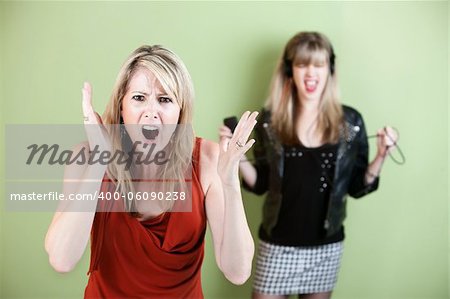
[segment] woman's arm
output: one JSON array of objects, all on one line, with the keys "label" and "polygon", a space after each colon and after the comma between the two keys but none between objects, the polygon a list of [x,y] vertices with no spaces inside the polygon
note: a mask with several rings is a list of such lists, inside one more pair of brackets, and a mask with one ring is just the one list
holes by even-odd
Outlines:
[{"label": "woman's arm", "polygon": [[242,177],[245,182],[250,189],[252,189],[255,187],[258,176],[257,171],[253,164],[248,161],[245,155],[243,160],[242,159],[239,165],[239,169]]},{"label": "woman's arm", "polygon": [[[68,272],[72,270],[83,255],[90,236],[91,229],[95,214],[98,198],[93,198],[93,200],[64,202],[55,214],[45,237],[45,248],[49,256],[49,262],[54,269],[59,272]],[[81,166],[74,162],[66,167],[64,175],[64,193],[67,199],[70,194],[89,194],[93,195],[100,190],[102,182],[107,166],[99,163],[94,165],[90,165],[85,161]],[[110,150],[100,118],[92,109],[91,94],[91,86],[86,82],[82,90],[83,98],[83,108],[85,127],[89,142],[84,144],[79,145],[75,148],[74,153],[81,151],[88,154],[96,145],[100,151]]]},{"label": "woman's arm", "polygon": [[216,260],[217,264],[228,280],[235,284],[242,284],[250,277],[254,248],[254,244],[247,221],[242,200],[238,173],[239,161],[253,144],[254,140],[247,141],[256,122],[257,112],[252,113],[246,112],[242,117],[229,143],[222,142],[220,146],[211,142],[207,142],[202,146],[203,156],[202,169],[208,169],[202,173],[202,177],[211,178],[207,181],[208,187],[206,193],[206,211],[212,234]]},{"label": "woman's arm", "polygon": [[[394,145],[397,139],[395,132],[390,128],[386,128],[386,131],[382,130],[378,130],[377,149],[377,154],[373,161],[369,163],[368,160],[368,149],[369,149],[366,130],[363,117],[354,109],[355,125],[359,128],[359,132],[356,138],[354,146],[358,147],[355,159],[355,164],[352,171],[352,179],[351,177],[348,193],[355,198],[359,198],[371,192],[375,191],[378,187],[378,177],[381,171],[385,158],[388,153],[389,146]],[[389,137],[386,132],[389,132]]]},{"label": "woman's arm", "polygon": [[385,127],[377,131],[377,154],[373,161],[369,164],[366,171],[365,180],[366,184],[370,184],[374,182],[376,178],[380,175],[385,159],[386,155],[395,147],[398,137],[395,131],[390,127]]},{"label": "woman's arm", "polygon": [[[64,207],[64,211],[57,211],[53,218],[45,238],[45,248],[49,256],[49,261],[52,267],[57,271],[63,273],[70,272],[75,266],[81,258],[86,248],[95,214],[97,203],[97,197],[92,200],[70,202]],[[70,194],[89,194],[94,195],[96,191],[100,190],[101,182],[107,166],[94,165],[90,166],[69,165],[66,169],[64,183],[64,193],[67,199]],[[97,178],[96,181],[84,182],[89,178]]]}]

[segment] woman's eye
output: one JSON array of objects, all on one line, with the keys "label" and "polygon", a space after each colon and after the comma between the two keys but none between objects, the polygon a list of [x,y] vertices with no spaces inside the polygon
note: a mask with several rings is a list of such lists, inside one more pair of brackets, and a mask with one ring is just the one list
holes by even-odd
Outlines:
[{"label": "woman's eye", "polygon": [[159,100],[160,103],[169,103],[173,102],[172,99],[171,99],[167,97],[160,97]]},{"label": "woman's eye", "polygon": [[145,100],[145,97],[141,95],[135,95],[131,98],[136,101],[141,102]]}]

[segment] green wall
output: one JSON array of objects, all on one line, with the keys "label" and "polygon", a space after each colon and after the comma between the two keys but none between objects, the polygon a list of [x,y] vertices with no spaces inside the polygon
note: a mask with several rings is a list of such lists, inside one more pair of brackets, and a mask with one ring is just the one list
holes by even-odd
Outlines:
[{"label": "green wall", "polygon": [[[194,80],[197,95],[194,122],[198,136],[216,140],[218,127],[224,117],[241,113],[248,109],[259,109],[264,101],[275,62],[288,38],[299,30],[319,30],[329,36],[335,47],[343,103],[356,107],[364,116],[369,135],[387,123],[401,131],[400,144],[407,158],[405,166],[398,166],[390,160],[386,162],[379,191],[361,200],[349,202],[346,230],[347,236],[342,267],[334,298],[405,298],[448,298],[448,259],[450,255],[448,239],[448,145],[448,48],[448,2],[236,2],[230,3],[188,2],[176,3],[143,2],[131,3],[109,2],[0,2],[0,74],[1,122],[8,124],[77,124],[82,122],[80,99],[82,82],[87,79],[93,84],[95,110],[102,112],[108,99],[116,75],[126,56],[141,44],[162,44],[174,50],[186,63]],[[63,275],[55,273],[48,264],[43,245],[44,236],[51,218],[51,213],[13,212],[2,210],[0,221],[1,242],[0,251],[0,298],[82,298],[87,279],[88,255],[83,259],[72,273]],[[210,239],[208,234],[203,274],[203,282],[206,298],[249,298],[251,283],[238,287],[227,282],[215,265]],[[255,241],[263,199],[244,192],[244,201]],[[0,161],[4,165],[4,146]],[[4,180],[5,174],[2,170],[0,179]],[[375,144],[371,142],[373,157]]]}]

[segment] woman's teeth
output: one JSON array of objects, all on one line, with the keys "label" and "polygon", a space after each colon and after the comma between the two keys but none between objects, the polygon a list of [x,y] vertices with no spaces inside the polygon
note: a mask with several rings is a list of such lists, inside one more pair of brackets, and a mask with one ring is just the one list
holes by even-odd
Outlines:
[{"label": "woman's teeth", "polygon": [[305,80],[305,86],[307,91],[310,92],[314,92],[316,90],[318,83],[318,81],[316,80]]}]

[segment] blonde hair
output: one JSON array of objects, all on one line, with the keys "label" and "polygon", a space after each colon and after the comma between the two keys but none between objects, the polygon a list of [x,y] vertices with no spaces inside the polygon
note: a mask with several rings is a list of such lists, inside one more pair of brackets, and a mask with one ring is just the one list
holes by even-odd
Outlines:
[{"label": "blonde hair", "polygon": [[322,142],[327,143],[336,143],[339,138],[340,127],[343,121],[343,114],[342,107],[338,99],[339,94],[338,89],[334,62],[335,56],[330,42],[327,37],[320,33],[316,32],[300,32],[291,38],[286,45],[282,56],[279,60],[273,77],[270,92],[265,106],[272,112],[271,118],[272,126],[282,142],[286,144],[298,144],[298,138],[295,125],[298,116],[297,112],[301,109],[296,87],[292,77],[292,68],[294,65],[314,63],[325,54],[325,58],[328,63],[329,69],[327,81],[319,104],[319,116],[317,126],[317,131],[322,137]]},{"label": "blonde hair", "polygon": [[[123,99],[128,90],[130,81],[136,72],[143,69],[151,72],[157,79],[169,97],[179,105],[180,111],[177,128],[172,136],[166,152],[170,154],[168,158],[169,163],[165,163],[159,170],[159,177],[163,178],[163,187],[165,191],[173,189],[175,185],[174,181],[184,184],[191,174],[186,172],[190,169],[194,142],[194,133],[191,126],[194,96],[194,90],[192,80],[186,67],[180,58],[173,52],[159,45],[152,46],[144,45],[135,50],[126,60],[118,74],[110,100],[103,115],[103,122],[110,130],[113,153],[117,150],[126,152],[123,135],[124,125],[116,126],[122,123],[121,112]],[[137,212],[136,202],[132,198],[127,199],[129,192],[134,192],[133,176],[131,171],[122,164],[110,163],[106,174],[116,183],[116,189],[125,195],[124,200],[126,210],[136,217],[142,215]],[[171,209],[170,200],[164,210]],[[166,183],[168,177],[170,183]]]}]

